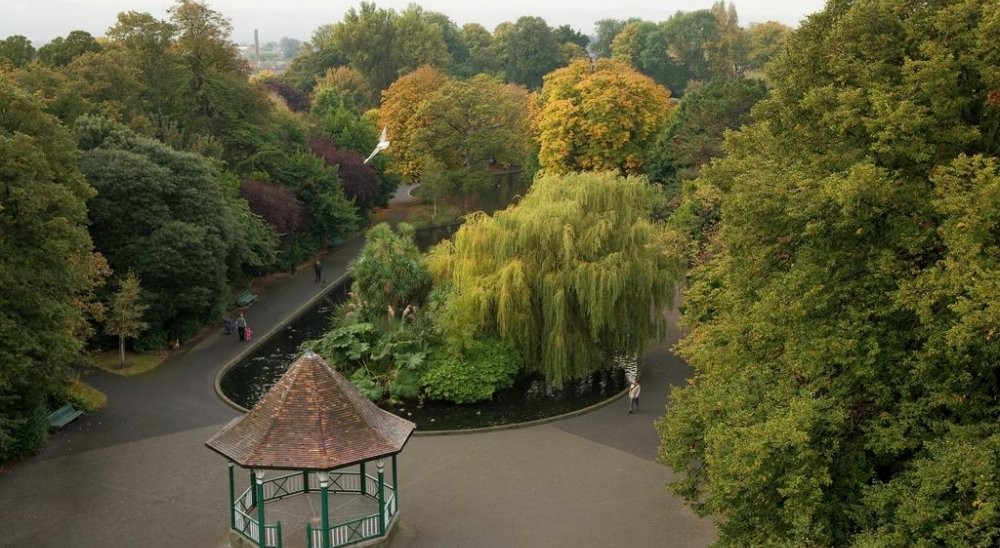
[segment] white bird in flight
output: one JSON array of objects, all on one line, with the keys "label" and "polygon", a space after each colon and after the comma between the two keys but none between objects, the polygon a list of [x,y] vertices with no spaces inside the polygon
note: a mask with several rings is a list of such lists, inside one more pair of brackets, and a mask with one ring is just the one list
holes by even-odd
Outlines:
[{"label": "white bird in flight", "polygon": [[365,159],[363,163],[366,164],[377,154],[381,151],[389,147],[390,143],[387,139],[387,126],[384,126],[380,136],[379,140],[371,154]]}]

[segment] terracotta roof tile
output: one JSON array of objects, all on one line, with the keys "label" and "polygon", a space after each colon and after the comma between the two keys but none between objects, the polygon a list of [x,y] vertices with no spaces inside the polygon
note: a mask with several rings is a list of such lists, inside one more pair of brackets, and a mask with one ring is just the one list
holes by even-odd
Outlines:
[{"label": "terracotta roof tile", "polygon": [[380,409],[356,389],[343,375],[329,367],[321,357],[309,351],[295,362],[249,413],[233,420],[206,442],[206,446],[244,467],[310,470],[327,470],[396,453],[402,449],[415,427],[413,423]]}]

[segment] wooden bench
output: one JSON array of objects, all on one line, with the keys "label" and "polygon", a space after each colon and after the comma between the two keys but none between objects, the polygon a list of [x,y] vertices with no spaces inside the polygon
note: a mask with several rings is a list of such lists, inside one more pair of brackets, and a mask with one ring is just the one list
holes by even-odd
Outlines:
[{"label": "wooden bench", "polygon": [[240,307],[244,307],[248,306],[258,299],[258,295],[254,294],[250,288],[248,288],[240,293],[236,299],[236,304]]},{"label": "wooden bench", "polygon": [[71,404],[66,404],[49,415],[48,419],[50,424],[54,428],[60,428],[71,422],[83,414],[83,411],[75,409]]}]

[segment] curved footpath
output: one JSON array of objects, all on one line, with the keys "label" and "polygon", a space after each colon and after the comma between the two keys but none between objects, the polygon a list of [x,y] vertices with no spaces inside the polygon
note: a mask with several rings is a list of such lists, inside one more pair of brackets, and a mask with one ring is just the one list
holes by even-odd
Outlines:
[{"label": "curved footpath", "polygon": [[[652,421],[664,412],[668,384],[681,384],[689,371],[684,362],[667,351],[676,337],[647,351],[640,411],[627,416],[625,399],[588,414],[537,426],[485,433],[412,438],[399,458],[400,524],[391,547],[629,547],[706,546],[715,538],[710,521],[701,519],[663,487],[673,473],[655,462],[658,439]],[[127,379],[96,371],[86,379],[109,395],[108,407],[78,420],[55,435],[42,453],[10,467],[0,477],[0,546],[41,548],[170,547],[226,547],[228,534],[226,462],[202,444],[236,414],[214,392],[213,378],[219,369],[253,346],[223,335],[220,330],[148,374]],[[310,268],[306,268],[271,290],[247,311],[247,317],[260,342],[321,292]],[[324,259],[324,275],[331,282],[341,276],[364,242],[358,237]],[[404,186],[393,203],[406,202]]]}]

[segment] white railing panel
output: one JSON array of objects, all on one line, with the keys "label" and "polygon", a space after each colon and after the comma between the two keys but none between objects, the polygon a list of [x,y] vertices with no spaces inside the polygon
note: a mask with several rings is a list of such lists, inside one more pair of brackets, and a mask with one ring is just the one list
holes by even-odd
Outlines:
[{"label": "white railing panel", "polygon": [[253,487],[251,486],[240,496],[237,502],[239,506],[237,509],[245,512],[249,510],[252,506],[253,493],[252,491]]}]

